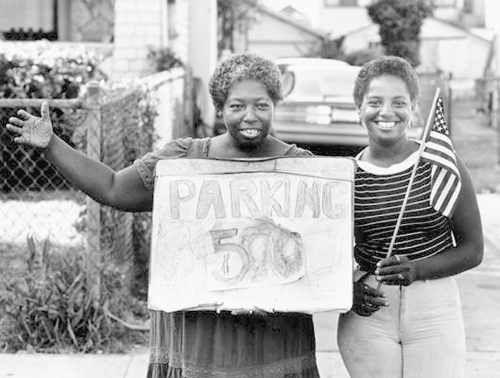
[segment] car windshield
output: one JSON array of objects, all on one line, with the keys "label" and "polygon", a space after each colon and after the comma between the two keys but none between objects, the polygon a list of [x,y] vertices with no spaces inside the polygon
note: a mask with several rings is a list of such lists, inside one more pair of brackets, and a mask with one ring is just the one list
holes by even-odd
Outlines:
[{"label": "car windshield", "polygon": [[284,74],[284,92],[286,100],[301,101],[340,101],[353,102],[353,95],[354,83],[358,70],[355,69],[351,70],[331,70],[327,71],[323,70],[290,70]]}]

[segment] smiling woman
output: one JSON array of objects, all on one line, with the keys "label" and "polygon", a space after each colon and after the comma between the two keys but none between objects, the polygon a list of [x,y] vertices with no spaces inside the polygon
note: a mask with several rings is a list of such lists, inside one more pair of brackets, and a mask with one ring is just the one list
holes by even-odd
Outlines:
[{"label": "smiling woman", "polygon": [[[358,266],[354,274],[358,278],[353,287],[353,309],[339,317],[338,338],[339,350],[351,377],[358,378],[370,376],[373,371],[384,377],[419,377],[452,378],[464,377],[465,338],[459,292],[453,276],[480,264],[483,254],[483,243],[481,221],[473,185],[467,169],[453,152],[448,155],[459,173],[461,184],[453,191],[446,191],[454,182],[439,179],[440,165],[420,157],[421,143],[409,137],[408,129],[414,116],[419,96],[419,81],[414,69],[404,58],[385,56],[368,62],[361,68],[355,83],[354,95],[361,122],[368,131],[369,144],[357,157],[358,166],[355,179],[355,241],[354,256]],[[440,192],[450,195],[456,202],[444,198]],[[439,132],[439,142],[447,141],[443,136]],[[447,127],[438,123],[444,131]]]}]

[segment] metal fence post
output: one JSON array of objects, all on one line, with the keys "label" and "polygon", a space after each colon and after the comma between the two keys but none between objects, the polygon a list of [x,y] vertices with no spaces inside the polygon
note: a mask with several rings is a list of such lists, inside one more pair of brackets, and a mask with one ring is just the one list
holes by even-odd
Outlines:
[{"label": "metal fence post", "polygon": [[184,70],[184,92],[183,96],[184,112],[183,116],[184,118],[184,125],[188,128],[189,136],[196,137],[196,132],[194,122],[194,112],[195,106],[193,92],[193,77],[191,68],[186,67]]},{"label": "metal fence post", "polygon": [[[87,210],[86,214],[87,232],[86,236],[87,242],[87,272],[91,285],[90,289],[94,299],[100,298],[100,264],[101,260],[100,241],[100,204],[87,196]],[[87,120],[87,156],[95,160],[100,161],[101,155],[101,96],[99,82],[92,81],[87,84],[87,98],[89,114]]]}]

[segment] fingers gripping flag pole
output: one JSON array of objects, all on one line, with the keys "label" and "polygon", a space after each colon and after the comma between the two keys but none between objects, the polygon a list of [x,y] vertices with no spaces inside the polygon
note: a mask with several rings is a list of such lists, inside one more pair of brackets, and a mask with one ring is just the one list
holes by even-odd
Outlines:
[{"label": "fingers gripping flag pole", "polygon": [[[395,242],[401,223],[418,167],[421,158],[433,164],[431,175],[431,195],[430,202],[433,207],[447,217],[452,213],[458,197],[461,186],[460,175],[457,166],[455,152],[446,126],[443,105],[443,101],[440,95],[440,90],[439,86],[436,90],[434,98],[423,135],[417,159],[413,168],[403,202],[390,243],[386,258],[389,258],[392,254]],[[382,283],[378,283],[379,290]]]}]

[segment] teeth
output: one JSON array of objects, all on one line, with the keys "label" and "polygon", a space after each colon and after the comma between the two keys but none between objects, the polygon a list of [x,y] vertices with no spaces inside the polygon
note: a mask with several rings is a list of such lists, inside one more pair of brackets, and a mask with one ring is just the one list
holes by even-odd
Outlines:
[{"label": "teeth", "polygon": [[395,126],[395,122],[378,122],[378,125],[382,128],[391,128]]},{"label": "teeth", "polygon": [[246,136],[249,137],[254,137],[258,135],[259,134],[259,130],[257,129],[243,129],[245,130],[241,130],[241,133]]}]

